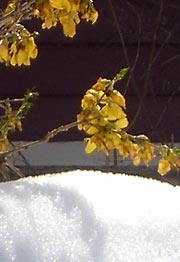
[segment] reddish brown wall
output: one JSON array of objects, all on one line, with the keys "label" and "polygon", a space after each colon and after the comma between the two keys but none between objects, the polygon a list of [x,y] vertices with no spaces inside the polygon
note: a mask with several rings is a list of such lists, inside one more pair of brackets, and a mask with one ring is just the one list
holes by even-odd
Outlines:
[{"label": "reddish brown wall", "polygon": [[[128,76],[117,88],[126,93],[128,114],[131,122],[135,116],[140,104],[142,105],[140,112],[130,130],[133,134],[144,133],[150,136],[152,140],[166,142],[174,135],[176,141],[180,141],[179,122],[180,124],[180,89],[178,89],[180,85],[180,1],[160,1],[146,0],[126,1],[106,0],[93,0],[99,12],[99,21],[93,26],[84,22],[77,27],[77,35],[72,39],[65,38],[60,27],[49,31],[43,31],[38,39],[39,53],[38,59],[32,63],[32,67],[10,68],[0,67],[0,97],[14,97],[21,96],[27,88],[36,87],[40,94],[39,98],[24,122],[24,132],[12,137],[18,140],[30,140],[39,138],[49,130],[59,125],[74,121],[80,107],[80,100],[86,89],[94,83],[99,76],[112,77],[123,67],[128,65],[132,68],[136,60],[133,76],[127,85]],[[82,135],[74,129],[58,136],[55,140],[82,140]],[[27,23],[31,30],[39,28],[39,23],[35,22],[31,26]]]}]

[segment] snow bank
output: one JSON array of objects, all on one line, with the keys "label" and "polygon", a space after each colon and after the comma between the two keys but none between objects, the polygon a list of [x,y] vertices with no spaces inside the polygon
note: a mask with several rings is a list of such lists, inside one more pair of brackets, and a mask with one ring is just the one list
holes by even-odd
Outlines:
[{"label": "snow bank", "polygon": [[17,181],[0,184],[0,262],[8,262],[12,261],[21,262],[131,262],[180,262],[180,210],[179,206],[180,194],[180,188],[152,180],[131,176],[106,174],[90,171],[75,171],[65,173],[22,179]]}]

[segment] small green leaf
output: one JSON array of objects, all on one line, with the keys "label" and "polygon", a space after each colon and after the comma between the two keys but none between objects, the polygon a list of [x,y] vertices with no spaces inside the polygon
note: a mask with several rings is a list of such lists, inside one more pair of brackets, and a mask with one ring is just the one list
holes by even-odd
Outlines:
[{"label": "small green leaf", "polygon": [[115,78],[118,80],[122,80],[126,74],[128,72],[129,68],[125,68],[121,69],[119,73],[118,72]]},{"label": "small green leaf", "polygon": [[180,149],[178,148],[173,148],[173,150],[179,157],[180,155]]}]

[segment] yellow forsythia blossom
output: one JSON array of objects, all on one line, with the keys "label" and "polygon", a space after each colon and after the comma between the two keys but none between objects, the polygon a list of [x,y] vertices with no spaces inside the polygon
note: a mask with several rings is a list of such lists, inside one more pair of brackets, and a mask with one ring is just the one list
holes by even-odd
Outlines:
[{"label": "yellow forsythia blossom", "polygon": [[174,152],[173,151],[172,149],[171,152],[165,156],[162,157],[159,162],[158,167],[158,171],[162,176],[167,174],[173,167],[177,169],[178,171],[180,168],[180,159],[178,155]]},{"label": "yellow forsythia blossom", "polygon": [[96,90],[97,91],[105,91],[106,88],[110,85],[112,81],[107,79],[104,79],[100,77],[97,81],[92,87],[92,89]]},{"label": "yellow forsythia blossom", "polygon": [[[71,5],[70,1],[66,0],[49,0],[50,5],[54,8],[61,10],[66,9],[68,11],[72,10],[71,9]],[[79,2],[81,1],[77,1],[77,3]]]},{"label": "yellow forsythia blossom", "polygon": [[[136,155],[136,157],[137,157],[140,150],[139,146],[131,141],[127,138],[123,139],[121,139],[121,143],[119,144],[118,148],[117,148],[121,156],[124,158],[131,157],[129,158],[134,159]],[[140,160],[139,162],[136,164],[139,164]]]},{"label": "yellow forsythia blossom", "polygon": [[146,165],[147,166],[148,166],[150,161],[155,158],[155,153],[154,155],[155,147],[152,143],[151,143],[148,141],[144,141],[143,145],[141,150],[142,150],[143,153],[142,158],[142,159]]},{"label": "yellow forsythia blossom", "polygon": [[7,151],[9,144],[9,140],[8,142],[7,136],[3,136],[1,137],[0,138],[0,152],[4,152]]},{"label": "yellow forsythia blossom", "polygon": [[166,146],[159,146],[155,145],[144,135],[134,136],[127,133],[124,129],[128,126],[128,122],[126,112],[124,111],[126,107],[126,102],[124,97],[118,90],[114,89],[114,85],[117,81],[121,80],[127,70],[123,68],[112,81],[104,78],[99,78],[95,84],[87,91],[81,101],[81,112],[77,115],[78,129],[84,131],[87,137],[84,140],[86,143],[85,153],[91,153],[96,150],[103,151],[107,156],[110,151],[116,149],[123,158],[123,159],[128,157],[132,160],[134,165],[138,165],[142,162],[147,166],[156,157],[155,153],[159,152],[162,156],[159,162],[158,171],[161,175],[164,175],[174,167],[178,170],[180,169],[180,150],[170,148]]},{"label": "yellow forsythia blossom", "polygon": [[163,158],[161,158],[158,165],[158,173],[162,175],[162,176],[169,172],[171,170],[171,166],[168,160],[169,159]]},{"label": "yellow forsythia blossom", "polygon": [[121,107],[125,108],[126,106],[125,99],[123,95],[119,92],[116,90],[112,90],[110,93],[110,95],[113,101],[117,103],[117,105],[119,105]]},{"label": "yellow forsythia blossom", "polygon": [[99,78],[95,84],[87,91],[83,98],[81,102],[81,113],[77,115],[77,119],[79,122],[78,129],[84,131],[90,137],[85,139],[87,143],[86,150],[87,153],[92,153],[95,149],[102,150],[107,156],[110,150],[114,149],[118,149],[121,139],[120,131],[128,126],[128,122],[126,114],[124,111],[125,105],[125,100],[122,94],[118,91],[113,89],[113,81],[107,79]]},{"label": "yellow forsythia blossom", "polygon": [[0,62],[3,63],[3,62],[7,65],[13,65],[11,66],[19,65],[17,66],[26,65],[30,65],[30,60],[36,58],[38,53],[37,48],[37,47],[34,41],[34,38],[23,26],[18,33],[19,35],[19,39],[15,38],[13,39],[9,38],[1,40],[0,43]]},{"label": "yellow forsythia blossom", "polygon": [[[101,112],[102,116],[106,118],[111,121],[115,121],[119,120],[126,119],[126,115],[121,107],[117,104],[113,102],[113,103],[106,104],[106,105],[102,107]],[[119,128],[123,128],[127,127],[128,123],[127,121],[124,125]]]},{"label": "yellow forsythia blossom", "polygon": [[34,11],[34,15],[40,18],[43,22],[42,27],[45,28],[50,28],[57,25],[58,21],[62,25],[64,34],[67,36],[72,37],[75,35],[76,31],[76,25],[80,23],[80,18],[87,19],[85,20],[90,21],[93,23],[97,20],[98,16],[98,14],[93,5],[93,2],[90,0],[56,0],[46,0],[42,1],[40,0],[36,0],[36,10]]},{"label": "yellow forsythia blossom", "polygon": [[86,146],[85,151],[87,154],[91,153],[96,149],[96,145],[95,142],[91,141],[90,137],[87,141],[87,145]]}]

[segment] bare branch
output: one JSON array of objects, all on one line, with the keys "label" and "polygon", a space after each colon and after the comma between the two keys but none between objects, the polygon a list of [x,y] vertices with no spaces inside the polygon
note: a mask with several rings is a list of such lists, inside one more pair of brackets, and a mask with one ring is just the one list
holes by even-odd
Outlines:
[{"label": "bare branch", "polygon": [[10,156],[21,151],[28,149],[37,145],[43,144],[46,143],[55,136],[61,132],[67,131],[72,128],[77,126],[77,125],[81,123],[82,122],[75,121],[77,122],[72,122],[72,123],[60,126],[57,128],[53,129],[53,130],[48,132],[44,137],[38,140],[33,141],[23,145],[19,146],[16,147],[11,150],[8,151],[1,154],[1,157],[5,158]]},{"label": "bare branch", "polygon": [[1,39],[3,39],[7,33],[11,32],[17,24],[24,20],[28,19],[32,16],[35,5],[35,0],[32,0],[27,2],[21,3],[21,1],[18,2],[14,10],[7,14],[3,14],[3,12],[0,16],[0,35]]}]

